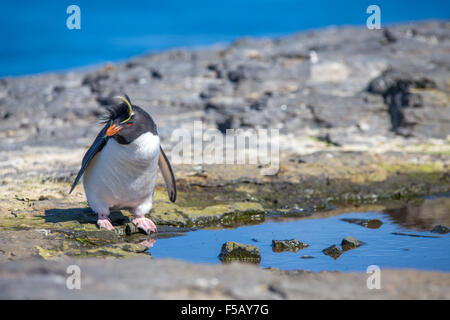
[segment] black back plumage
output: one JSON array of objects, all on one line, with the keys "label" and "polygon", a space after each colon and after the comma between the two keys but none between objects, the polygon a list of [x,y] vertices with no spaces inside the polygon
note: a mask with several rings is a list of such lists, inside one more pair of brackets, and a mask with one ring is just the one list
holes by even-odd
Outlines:
[{"label": "black back plumage", "polygon": [[73,183],[69,192],[69,194],[71,193],[77,184],[85,170],[90,161],[96,154],[102,150],[106,143],[108,137],[106,136],[106,132],[109,125],[107,123],[99,133],[93,143],[90,147],[86,153],[83,158],[81,167]]}]

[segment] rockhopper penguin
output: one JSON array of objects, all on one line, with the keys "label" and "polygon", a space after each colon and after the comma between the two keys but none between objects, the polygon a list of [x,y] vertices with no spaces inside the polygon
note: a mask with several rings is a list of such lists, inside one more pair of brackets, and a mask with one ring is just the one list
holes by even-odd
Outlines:
[{"label": "rockhopper penguin", "polygon": [[151,211],[153,196],[157,178],[157,166],[161,169],[170,200],[175,203],[176,197],[176,187],[174,175],[170,164],[161,146],[156,124],[148,113],[139,107],[132,104],[128,96],[116,98],[120,99],[124,102],[108,109],[108,114],[104,119],[105,126],[100,132],[93,143],[84,156],[81,167],[69,193],[71,193],[81,177],[88,203],[92,210],[98,214],[98,227],[110,230],[114,230],[109,217],[110,209],[129,209],[133,215],[132,222],[140,229],[144,230],[148,234],[157,231],[156,225],[143,215]]}]

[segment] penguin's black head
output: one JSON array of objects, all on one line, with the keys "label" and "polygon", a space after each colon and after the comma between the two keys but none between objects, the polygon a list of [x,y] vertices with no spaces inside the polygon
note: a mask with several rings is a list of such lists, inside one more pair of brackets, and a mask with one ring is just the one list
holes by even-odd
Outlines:
[{"label": "penguin's black head", "polygon": [[128,96],[125,94],[125,98],[121,97],[116,97],[123,101],[122,103],[107,109],[109,114],[104,118],[104,122],[109,125],[106,132],[106,135],[115,139],[119,144],[128,144],[132,142],[144,133],[150,132],[155,135],[157,135],[157,128],[155,123],[149,114],[144,110],[137,106],[132,104]]}]

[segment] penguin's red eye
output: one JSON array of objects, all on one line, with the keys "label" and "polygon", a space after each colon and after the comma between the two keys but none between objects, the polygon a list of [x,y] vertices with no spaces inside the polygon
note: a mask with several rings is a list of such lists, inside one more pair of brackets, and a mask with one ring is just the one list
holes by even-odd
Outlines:
[{"label": "penguin's red eye", "polygon": [[133,123],[132,122],[128,122],[127,125],[128,126],[132,126]]}]

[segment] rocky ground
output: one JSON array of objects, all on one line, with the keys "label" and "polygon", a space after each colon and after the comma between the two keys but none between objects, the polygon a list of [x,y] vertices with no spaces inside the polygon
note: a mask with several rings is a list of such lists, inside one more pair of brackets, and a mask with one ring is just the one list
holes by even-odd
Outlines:
[{"label": "rocky ground", "polygon": [[[39,262],[20,262],[29,258],[60,260],[84,257],[141,257],[149,260],[148,265],[163,269],[171,265],[171,261],[151,261],[140,241],[146,237],[138,233],[126,237],[124,225],[129,221],[129,212],[123,211],[112,214],[117,233],[98,230],[95,225],[96,217],[89,211],[81,186],[68,196],[69,186],[77,172],[83,154],[101,127],[97,120],[116,95],[128,94],[134,103],[149,111],[155,120],[166,152],[171,158],[171,151],[178,142],[171,137],[175,129],[193,130],[193,121],[203,121],[204,128],[216,129],[223,133],[228,129],[280,129],[280,169],[276,175],[264,176],[259,165],[181,164],[173,162],[179,191],[178,203],[170,204],[160,178],[151,217],[158,225],[161,237],[175,235],[193,228],[208,226],[231,226],[242,223],[259,223],[269,216],[313,216],[334,208],[374,205],[392,210],[419,196],[450,192],[450,77],[450,22],[432,22],[391,26],[387,29],[331,28],[301,33],[275,39],[241,39],[226,47],[213,47],[202,50],[176,50],[134,58],[124,63],[68,72],[0,79],[0,239],[1,283],[10,288],[9,276],[24,278]],[[449,279],[446,275],[410,271],[419,286],[428,283],[426,279]],[[322,277],[344,281],[344,276],[305,274],[300,282],[319,283]],[[398,297],[413,297],[411,292],[400,285],[389,294]],[[27,291],[7,290],[4,296],[25,297]],[[188,265],[194,274],[209,267]],[[95,264],[106,265],[101,259],[87,262],[94,269]],[[131,267],[134,263],[123,260],[113,262]],[[441,283],[436,297],[445,297]],[[229,272],[212,266],[209,272]],[[168,297],[162,288],[155,296]],[[285,297],[305,297],[286,293]],[[236,297],[222,293],[217,297]],[[255,277],[268,273],[260,270]],[[344,275],[350,278],[367,275]]]},{"label": "rocky ground", "polygon": [[[368,289],[367,280],[371,274],[359,273],[342,273],[328,272],[312,273],[301,271],[262,270],[252,265],[236,264],[222,266],[196,265],[175,260],[155,260],[150,263],[144,259],[106,260],[93,260],[85,259],[64,261],[36,261],[0,263],[0,298],[29,299],[211,299],[400,299],[450,299],[449,287],[450,281],[448,274],[433,272],[421,272],[413,270],[381,270],[381,289]],[[67,290],[66,281],[73,271],[66,272],[70,265],[80,266],[81,289]]]}]

